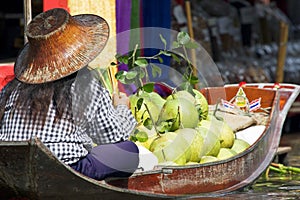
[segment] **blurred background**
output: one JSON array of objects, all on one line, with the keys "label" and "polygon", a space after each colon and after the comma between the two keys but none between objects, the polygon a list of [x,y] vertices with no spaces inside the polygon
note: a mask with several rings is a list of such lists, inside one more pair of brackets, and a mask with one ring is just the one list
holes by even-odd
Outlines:
[{"label": "blurred background", "polygon": [[[300,59],[298,55],[300,54],[300,13],[298,12],[300,8],[300,0],[272,0],[268,1],[256,0],[192,0],[190,1],[191,14],[190,14],[193,31],[194,39],[202,44],[217,64],[221,72],[225,83],[231,83],[243,81],[250,82],[276,82],[276,69],[278,64],[279,54],[281,23],[286,23],[288,27],[288,40],[286,46],[286,57],[284,61],[284,78],[283,82],[296,83],[300,83]],[[179,31],[180,30],[188,31],[189,16],[187,16],[186,1],[182,0],[165,0],[161,1],[131,0],[115,0],[115,7],[109,9],[112,11],[115,10],[116,18],[116,24],[121,26],[126,23],[117,17],[127,13],[126,8],[130,14],[139,13],[138,17],[133,15],[127,20],[131,20],[131,25],[125,28],[136,28],[140,26],[152,26],[168,28]],[[24,0],[11,0],[6,2],[0,8],[0,62],[13,61],[24,42]],[[31,4],[32,16],[53,7],[64,7],[70,10],[75,10],[71,4],[76,1],[58,0],[31,0]],[[76,6],[81,6],[84,4],[104,4],[96,0],[90,0]],[[120,11],[122,7],[123,12]]]},{"label": "blurred background", "polygon": [[[32,17],[43,11],[56,7],[66,8],[73,14],[87,12],[99,14],[109,21],[112,32],[116,33],[140,27],[159,27],[189,32],[196,41],[201,43],[216,64],[222,76],[224,83],[234,83],[245,82],[249,83],[268,82],[280,82],[300,84],[300,0],[192,0],[188,1],[182,0],[69,0],[30,0]],[[0,8],[0,63],[9,63],[14,61],[19,51],[24,45],[25,6],[25,0],[8,0]],[[291,109],[285,128],[287,132],[296,129],[300,129],[299,121],[300,107],[298,99]]]}]

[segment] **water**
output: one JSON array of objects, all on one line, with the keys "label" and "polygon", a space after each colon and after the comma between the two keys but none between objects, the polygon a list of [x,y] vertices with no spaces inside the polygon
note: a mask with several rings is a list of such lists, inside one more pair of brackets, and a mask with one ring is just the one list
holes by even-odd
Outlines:
[{"label": "water", "polygon": [[[234,200],[238,199],[245,200],[265,200],[263,199],[272,200],[295,200],[300,199],[300,173],[286,174],[281,174],[272,170],[270,170],[268,174],[264,173],[253,185],[241,191],[236,192],[220,197],[203,198],[199,198],[199,200]],[[296,167],[300,169],[300,130],[299,132],[287,133],[282,134],[280,146],[289,146],[293,149],[287,154],[285,161],[285,166],[291,166]]]},{"label": "water", "polygon": [[225,196],[212,198],[204,198],[207,199],[227,200],[236,199],[244,199],[257,200],[266,199],[283,200],[300,199],[300,175],[283,175],[275,173],[272,173],[272,175],[269,175],[268,180],[264,177],[259,178],[255,184],[241,192],[236,192],[229,194]]},{"label": "water", "polygon": [[275,199],[300,199],[300,174],[291,174],[293,175],[286,174],[272,173],[267,178],[263,176],[253,185],[251,190],[249,192],[250,195],[255,197],[259,196],[264,199],[266,198]]},{"label": "water", "polygon": [[[282,174],[272,171],[271,170],[267,177],[264,173],[258,180],[251,188],[248,192],[248,199],[300,199],[300,173],[288,174]],[[298,132],[286,133],[282,134],[280,146],[289,146],[293,149],[287,154],[285,161],[285,165],[296,167],[300,169],[300,132],[296,131]]]},{"label": "water", "polygon": [[300,199],[300,174],[281,174],[272,172],[266,177],[264,173],[253,185],[241,191],[234,192],[230,194],[224,196],[218,197],[214,197],[196,198],[202,200],[234,200],[238,199],[245,200],[265,200],[263,199],[272,200],[295,200]]}]

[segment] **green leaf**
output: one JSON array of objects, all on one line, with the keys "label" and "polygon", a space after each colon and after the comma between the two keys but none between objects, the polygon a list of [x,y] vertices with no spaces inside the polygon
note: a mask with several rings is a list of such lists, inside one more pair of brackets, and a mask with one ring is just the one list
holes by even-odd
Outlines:
[{"label": "green leaf", "polygon": [[120,71],[119,71],[115,74],[115,78],[121,82],[121,83],[126,84],[127,84],[126,81],[126,74],[127,72],[122,70]]},{"label": "green leaf", "polygon": [[123,77],[125,77],[125,74],[128,72],[121,70],[119,71],[115,74],[115,78],[118,80],[119,80]]},{"label": "green leaf", "polygon": [[181,60],[180,59],[177,55],[173,53],[174,54],[171,54],[173,59],[178,63],[180,63]]},{"label": "green leaf", "polygon": [[147,83],[142,86],[143,90],[149,93],[154,91],[154,83],[152,82],[148,83]]},{"label": "green leaf", "polygon": [[139,70],[138,74],[138,78],[141,79],[143,79],[144,78],[146,74],[144,70]]},{"label": "green leaf", "polygon": [[124,75],[123,77],[120,77],[120,79],[118,79],[121,83],[126,84],[128,84],[126,79]]},{"label": "green leaf", "polygon": [[149,118],[148,118],[144,120],[143,124],[147,129],[151,130],[153,126],[153,123],[151,119]]},{"label": "green leaf", "polygon": [[134,135],[130,135],[130,136],[129,140],[133,142],[134,142],[138,141],[136,137]]},{"label": "green leaf", "polygon": [[165,121],[163,121],[158,124],[157,129],[159,133],[163,133],[168,132],[171,128],[173,124],[172,122],[174,122],[172,121],[177,119],[175,118],[176,119],[172,119]]},{"label": "green leaf", "polygon": [[161,64],[162,62],[163,64],[163,59],[161,57],[157,57],[157,58]]},{"label": "green leaf", "polygon": [[179,44],[186,45],[190,40],[190,35],[189,37],[188,33],[184,32],[179,32],[177,36],[177,40]]},{"label": "green leaf", "polygon": [[199,47],[198,43],[191,41],[188,42],[188,43],[184,45],[185,47],[191,49],[195,49]]},{"label": "green leaf", "polygon": [[142,67],[146,67],[148,65],[148,61],[146,59],[142,58],[143,59],[137,59],[134,63],[139,66]]},{"label": "green leaf", "polygon": [[143,104],[144,99],[143,98],[139,98],[136,104],[137,111],[138,111],[142,108],[141,107]]},{"label": "green leaf", "polygon": [[137,132],[135,136],[139,142],[146,142],[148,139],[148,134],[144,131],[139,131],[138,134]]},{"label": "green leaf", "polygon": [[191,76],[189,80],[189,82],[193,85],[198,83],[199,81],[198,77],[194,76]]},{"label": "green leaf", "polygon": [[157,77],[161,76],[161,74],[162,72],[160,67],[152,63],[150,65],[152,70],[150,71],[152,71],[152,75],[153,77]]},{"label": "green leaf", "polygon": [[180,47],[180,45],[177,41],[173,41],[172,45],[173,49],[174,47],[175,49]]},{"label": "green leaf", "polygon": [[123,56],[121,56],[117,58],[118,61],[125,64],[128,64],[129,56],[125,55]]},{"label": "green leaf", "polygon": [[132,71],[127,72],[126,74],[126,78],[129,79],[134,79],[137,75],[137,71],[132,70]]},{"label": "green leaf", "polygon": [[180,61],[180,58],[186,60],[187,62],[187,59],[182,53],[178,52],[175,53],[178,55],[176,55],[179,59]]}]

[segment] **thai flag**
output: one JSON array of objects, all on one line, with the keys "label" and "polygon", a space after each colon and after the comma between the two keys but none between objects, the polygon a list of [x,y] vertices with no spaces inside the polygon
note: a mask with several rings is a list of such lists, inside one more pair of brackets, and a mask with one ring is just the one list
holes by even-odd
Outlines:
[{"label": "thai flag", "polygon": [[261,98],[257,99],[256,99],[250,102],[249,107],[249,111],[254,111],[260,108],[261,106]]},{"label": "thai flag", "polygon": [[221,99],[221,101],[222,105],[226,108],[231,108],[231,109],[235,108],[234,104],[231,103],[225,100]]}]

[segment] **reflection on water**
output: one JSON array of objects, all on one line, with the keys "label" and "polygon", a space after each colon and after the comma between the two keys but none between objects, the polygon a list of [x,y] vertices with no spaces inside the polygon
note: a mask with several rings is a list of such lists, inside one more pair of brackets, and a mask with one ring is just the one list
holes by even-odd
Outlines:
[{"label": "reflection on water", "polygon": [[248,194],[254,195],[266,198],[277,199],[296,199],[300,198],[300,174],[296,174],[290,175],[288,174],[270,173],[267,179],[263,176],[261,176],[258,180],[251,188],[251,190]]},{"label": "reflection on water", "polygon": [[[282,174],[272,171],[270,171],[268,175],[264,174],[250,187],[246,188],[242,191],[236,192],[220,197],[214,197],[196,198],[202,200],[234,200],[238,199],[245,200],[265,200],[263,199],[272,200],[294,200],[300,199],[300,174]],[[293,150],[287,154],[287,162],[289,166],[300,167],[300,130],[292,133],[286,133],[282,135],[281,142],[281,146],[290,146]],[[298,127],[299,125],[300,118],[297,122]]]},{"label": "reflection on water", "polygon": [[244,189],[243,191],[239,191],[219,197],[215,197],[195,198],[201,200],[234,200],[238,199],[245,200],[265,200],[263,199],[272,200],[289,200],[300,199],[300,174],[288,175],[284,175],[277,173],[270,173],[267,179],[263,174],[256,182],[256,183],[249,187]]},{"label": "reflection on water", "polygon": [[[232,194],[228,195],[220,199],[248,199],[252,200],[268,199],[281,200],[300,199],[300,174],[283,174],[277,173],[271,170],[267,178],[264,173],[251,187],[244,190],[244,191]],[[295,167],[300,167],[300,132],[296,132],[283,134],[281,140],[281,146],[290,146],[292,149],[292,151],[288,153],[286,160],[288,165]],[[299,120],[298,123],[299,126]]]},{"label": "reflection on water", "polygon": [[262,176],[252,187],[253,189],[257,191],[267,191],[271,192],[274,191],[278,191],[297,190],[299,193],[300,191],[300,175],[296,174],[292,175],[285,175],[274,173],[273,173],[267,178],[266,178]]}]

